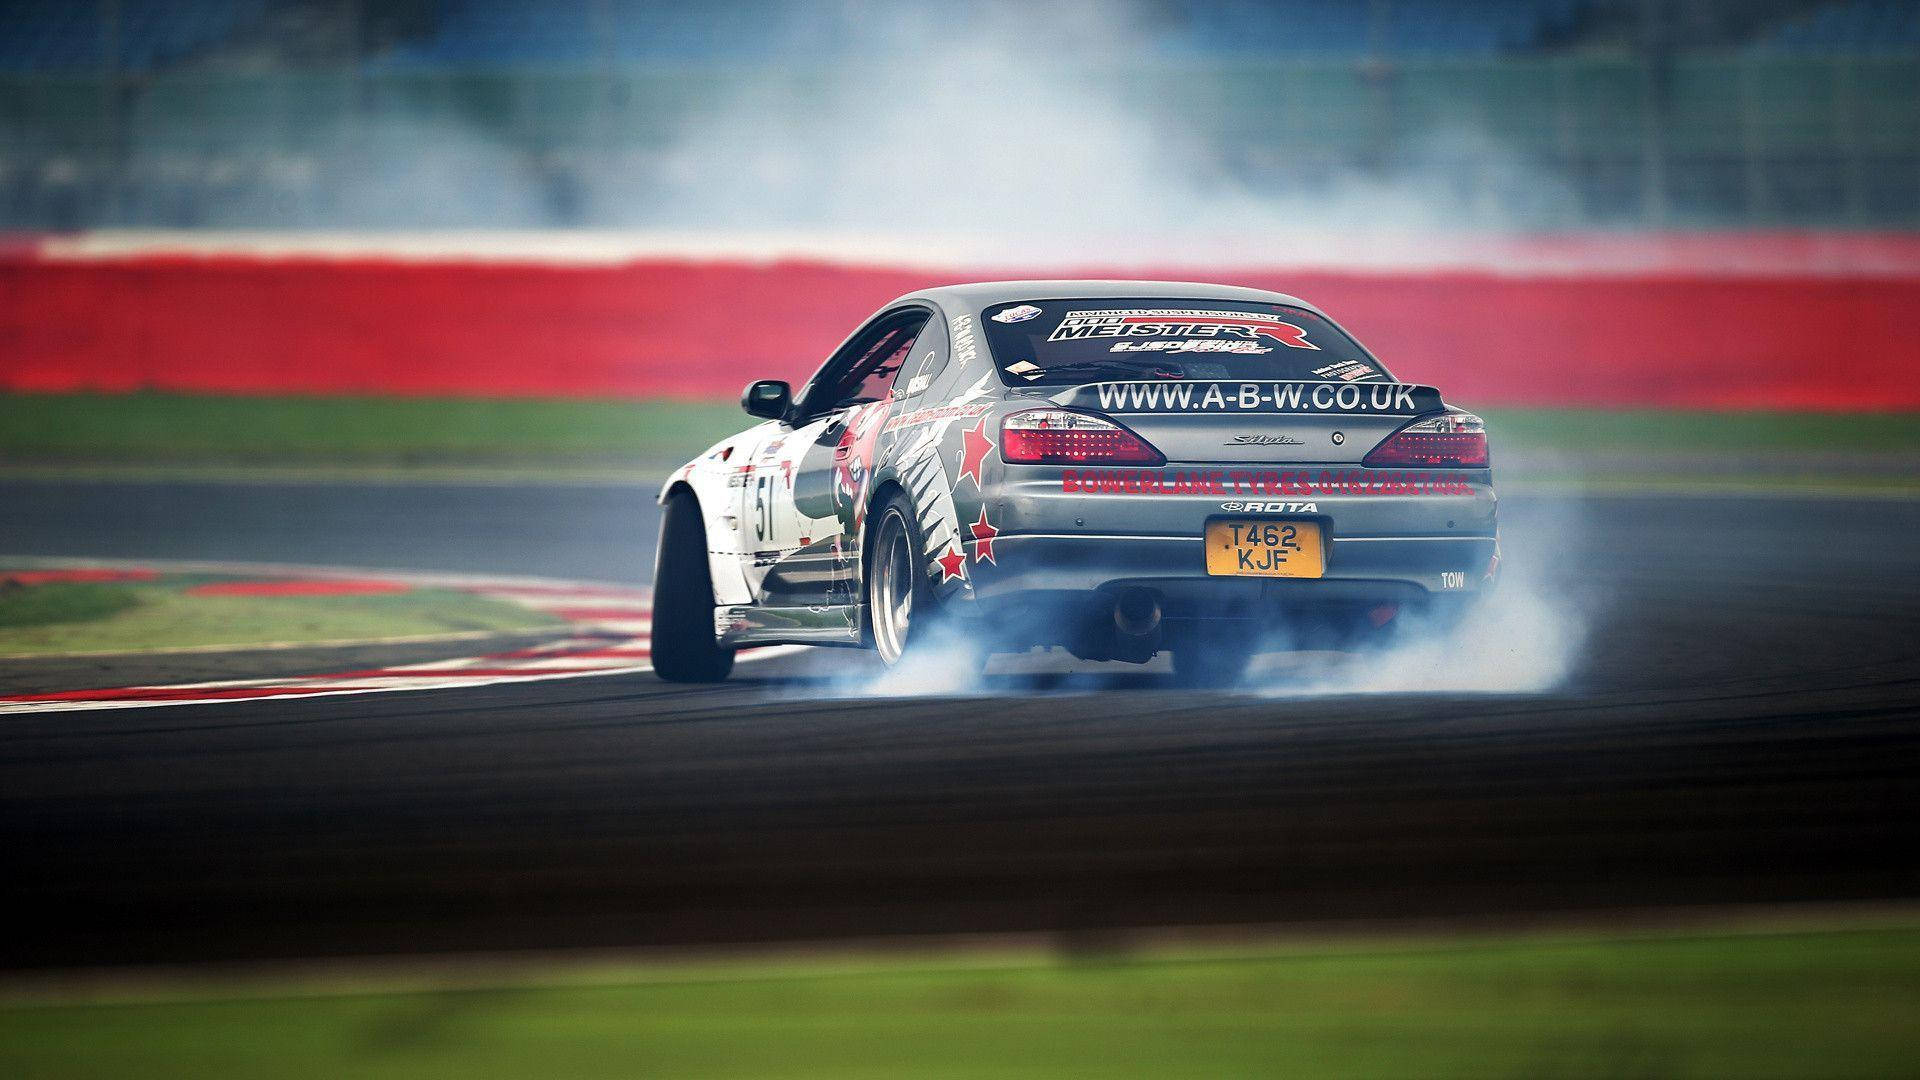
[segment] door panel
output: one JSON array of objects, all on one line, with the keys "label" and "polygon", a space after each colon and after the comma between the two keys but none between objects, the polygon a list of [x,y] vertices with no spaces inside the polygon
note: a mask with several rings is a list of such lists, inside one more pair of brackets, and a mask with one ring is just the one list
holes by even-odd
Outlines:
[{"label": "door panel", "polygon": [[761,603],[775,607],[846,602],[832,597],[831,579],[836,554],[829,542],[839,535],[832,498],[821,499],[809,479],[818,471],[808,465],[831,450],[832,440],[837,438],[840,413],[789,431],[762,449],[746,499],[750,524],[745,534],[753,546],[748,571]]},{"label": "door panel", "polygon": [[773,538],[752,557],[761,603],[770,606],[841,605],[857,603],[859,515],[865,504],[878,441],[892,406],[892,390],[930,313],[924,308],[884,314],[853,340],[810,382],[803,408],[827,407],[786,434],[774,455],[783,470],[781,481],[766,488],[773,507],[766,511]]}]

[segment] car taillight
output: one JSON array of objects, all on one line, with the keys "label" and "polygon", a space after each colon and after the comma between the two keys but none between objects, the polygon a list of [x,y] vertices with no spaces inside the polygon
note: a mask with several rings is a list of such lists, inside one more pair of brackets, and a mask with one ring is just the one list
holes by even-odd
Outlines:
[{"label": "car taillight", "polygon": [[1490,460],[1484,422],[1480,417],[1468,413],[1455,412],[1408,424],[1376,446],[1363,460],[1365,466],[1464,467],[1488,467]]},{"label": "car taillight", "polygon": [[1032,464],[1072,464],[1105,463],[1162,465],[1166,459],[1152,446],[1119,424],[1093,415],[1061,409],[1042,408],[1008,414],[1001,422],[1001,453],[1005,462]]}]

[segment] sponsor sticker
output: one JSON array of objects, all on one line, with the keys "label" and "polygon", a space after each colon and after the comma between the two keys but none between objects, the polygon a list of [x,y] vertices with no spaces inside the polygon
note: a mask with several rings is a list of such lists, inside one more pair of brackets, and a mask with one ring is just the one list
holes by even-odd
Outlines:
[{"label": "sponsor sticker", "polygon": [[1043,377],[1046,370],[1028,360],[1021,360],[1006,366],[1006,372],[1014,374],[1031,381]]},{"label": "sponsor sticker", "polygon": [[1173,353],[1223,353],[1243,355],[1272,353],[1273,349],[1248,340],[1218,340],[1196,339],[1183,340],[1119,341],[1110,346],[1110,353],[1131,353],[1150,352]]},{"label": "sponsor sticker", "polygon": [[1313,373],[1323,378],[1348,382],[1364,380],[1378,377],[1377,369],[1364,362],[1356,359],[1349,359],[1314,369]]},{"label": "sponsor sticker", "polygon": [[970,418],[979,416],[990,407],[986,404],[968,404],[966,405],[947,405],[918,410],[891,418],[884,427],[884,431],[894,431],[899,429],[950,418]]},{"label": "sponsor sticker", "polygon": [[951,335],[954,357],[963,364],[971,363],[977,355],[978,346],[973,317],[969,315],[960,315],[952,324]]},{"label": "sponsor sticker", "polygon": [[909,397],[922,392],[931,384],[933,366],[937,356],[936,351],[930,349],[925,354],[913,377],[907,381],[904,388],[896,385],[893,396],[897,398]]},{"label": "sponsor sticker", "polygon": [[994,321],[1005,324],[1012,324],[1030,320],[1043,313],[1040,308],[1030,305],[1019,305],[1002,311],[991,317]]},{"label": "sponsor sticker", "polygon": [[1229,501],[1221,503],[1221,510],[1229,512],[1280,513],[1316,513],[1318,508],[1315,502],[1263,501]]},{"label": "sponsor sticker", "polygon": [[1453,472],[1310,469],[1276,470],[1241,470],[1067,469],[1062,472],[1062,493],[1145,495],[1250,495],[1307,499],[1331,496],[1471,496],[1476,492],[1468,474]]},{"label": "sponsor sticker", "polygon": [[1172,383],[1142,381],[1097,383],[1075,394],[1076,400],[1111,412],[1230,412],[1415,414],[1439,407],[1438,394],[1429,388],[1397,383],[1276,382]]},{"label": "sponsor sticker", "polygon": [[1050,334],[1048,341],[1114,338],[1140,338],[1237,340],[1252,342],[1273,341],[1291,348],[1318,350],[1318,346],[1307,340],[1305,328],[1274,316],[1256,312],[1177,309],[1101,309],[1068,312]]}]

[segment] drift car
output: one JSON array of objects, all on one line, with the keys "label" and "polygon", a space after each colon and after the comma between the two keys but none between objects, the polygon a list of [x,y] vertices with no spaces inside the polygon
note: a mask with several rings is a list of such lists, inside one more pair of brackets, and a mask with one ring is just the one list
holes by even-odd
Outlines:
[{"label": "drift car", "polygon": [[743,408],[765,422],[720,443],[675,472],[665,484],[653,606],[653,665],[666,680],[711,682],[728,676],[736,648],[777,642],[874,648],[888,665],[929,649],[948,655],[1060,645],[1084,659],[1143,662],[1168,649],[1177,675],[1188,682],[1232,681],[1263,643],[1342,646],[1418,613],[1447,615],[1491,586],[1498,570],[1496,504],[1483,421],[1446,403],[1434,387],[1399,382],[1379,359],[1311,304],[1283,294],[1215,285],[1154,282],[1033,281],[962,285],[915,292],[887,305],[840,346],[796,394],[785,381],[755,381],[744,390]]}]

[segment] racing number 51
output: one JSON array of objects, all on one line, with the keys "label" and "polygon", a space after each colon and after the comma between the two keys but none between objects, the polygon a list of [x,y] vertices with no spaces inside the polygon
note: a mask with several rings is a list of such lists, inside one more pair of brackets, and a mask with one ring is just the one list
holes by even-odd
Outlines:
[{"label": "racing number 51", "polygon": [[755,489],[755,525],[757,538],[763,542],[769,540],[773,533],[772,505],[768,497],[772,477],[763,475],[757,478]]}]

